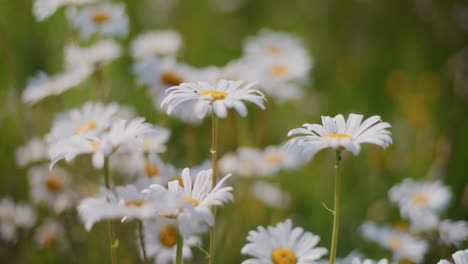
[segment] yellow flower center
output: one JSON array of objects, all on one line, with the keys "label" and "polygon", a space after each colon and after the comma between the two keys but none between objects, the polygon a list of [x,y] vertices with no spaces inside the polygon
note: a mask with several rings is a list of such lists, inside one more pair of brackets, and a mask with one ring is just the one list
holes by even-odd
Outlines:
[{"label": "yellow flower center", "polygon": [[265,48],[268,54],[273,56],[278,55],[282,52],[281,48],[273,44],[269,44],[271,45],[267,45]]},{"label": "yellow flower center", "polygon": [[174,72],[165,72],[160,75],[160,81],[165,84],[168,85],[173,86],[177,86],[183,83],[183,78],[178,74]]},{"label": "yellow flower center", "polygon": [[297,262],[297,257],[294,252],[288,249],[284,248],[280,248],[275,250],[274,250],[271,255],[272,262],[275,264],[296,264]]},{"label": "yellow flower center", "polygon": [[148,162],[145,166],[145,170],[148,177],[152,178],[156,177],[160,175],[160,172],[158,168],[154,163],[150,162]]},{"label": "yellow flower center", "polygon": [[266,163],[271,165],[275,165],[279,164],[283,162],[283,160],[282,156],[278,155],[277,155],[269,154],[271,155],[267,155],[264,159]]},{"label": "yellow flower center", "polygon": [[129,201],[125,202],[125,206],[130,207],[140,207],[144,205],[145,203],[145,201],[139,200],[132,200],[134,201]]},{"label": "yellow flower center", "polygon": [[285,65],[276,65],[272,67],[272,71],[273,75],[280,77],[285,75],[289,72],[289,68]]},{"label": "yellow flower center", "polygon": [[400,232],[405,232],[409,230],[409,223],[405,221],[399,220],[401,221],[397,221],[392,224],[392,227],[396,230]]},{"label": "yellow flower center", "polygon": [[195,206],[199,206],[200,204],[201,203],[197,200],[187,196],[182,197],[183,200],[191,203]]},{"label": "yellow flower center", "polygon": [[44,181],[44,183],[47,189],[52,192],[57,192],[61,191],[63,187],[63,183],[60,178],[55,175],[51,174],[52,175],[48,175]]},{"label": "yellow flower center", "polygon": [[208,91],[202,91],[201,93],[202,97],[204,95],[212,95],[210,96],[214,99],[212,100],[224,100],[228,95],[228,93],[220,91],[206,90]]},{"label": "yellow flower center", "polygon": [[93,141],[90,143],[93,149],[95,150],[99,148],[102,144],[101,142],[97,141]]},{"label": "yellow flower center", "polygon": [[49,233],[47,234],[46,235],[46,239],[45,237],[44,245],[48,247],[52,247],[51,248],[56,246],[58,241],[57,242],[57,237],[53,234]]},{"label": "yellow flower center", "polygon": [[402,247],[402,243],[401,242],[398,238],[393,237],[389,239],[389,245],[390,249],[394,250],[398,250]]},{"label": "yellow flower center", "polygon": [[328,134],[323,137],[332,138],[344,139],[347,138],[351,140],[352,140],[352,137],[350,135],[342,133],[331,133],[333,134]]},{"label": "yellow flower center", "polygon": [[415,203],[422,206],[428,205],[429,201],[429,198],[427,194],[423,192],[419,191],[420,192],[415,192],[412,198]]},{"label": "yellow flower center", "polygon": [[82,133],[87,132],[94,130],[97,126],[96,122],[92,121],[84,121],[74,130],[73,135],[77,135]]},{"label": "yellow flower center", "polygon": [[102,24],[109,21],[111,18],[111,17],[107,12],[103,11],[99,11],[95,13],[94,14],[92,18],[92,19],[95,24]]},{"label": "yellow flower center", "polygon": [[174,247],[176,244],[177,242],[178,228],[172,225],[168,225],[160,229],[159,236],[160,241],[163,246],[170,248]]}]

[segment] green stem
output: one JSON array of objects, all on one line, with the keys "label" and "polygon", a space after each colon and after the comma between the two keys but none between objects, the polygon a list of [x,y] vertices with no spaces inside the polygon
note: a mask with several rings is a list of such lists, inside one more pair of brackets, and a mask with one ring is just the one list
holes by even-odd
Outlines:
[{"label": "green stem", "polygon": [[[213,110],[212,117],[212,138],[211,151],[212,167],[213,172],[212,181],[212,188],[216,187],[217,179],[217,155],[218,127],[218,119],[216,115]],[[210,244],[209,253],[210,251],[209,258],[209,264],[213,264],[214,262],[215,248],[215,223],[214,223],[210,230]],[[215,216],[215,210],[213,206],[212,208],[212,212]]]},{"label": "green stem", "polygon": [[183,238],[180,233],[179,231],[178,234],[177,240],[176,257],[176,264],[182,264],[183,250],[183,242],[184,244]]},{"label": "green stem", "polygon": [[335,262],[337,248],[338,240],[339,227],[340,205],[340,184],[341,170],[340,166],[341,158],[341,154],[340,150],[336,150],[336,163],[335,167],[336,171],[335,185],[334,202],[334,211],[332,238],[330,258],[330,264],[334,264]]},{"label": "green stem", "polygon": [[138,229],[140,244],[144,261],[145,264],[149,264],[146,252],[146,247],[144,237],[144,230],[143,232],[144,227],[142,221],[140,220],[137,221]]},{"label": "green stem", "polygon": [[[116,260],[116,249],[118,245],[118,241],[115,241],[115,237],[113,224],[111,220],[107,221],[108,232],[108,236],[110,248],[111,259],[111,263],[113,264],[117,263]],[[111,190],[110,178],[109,161],[110,157],[106,156],[105,158],[104,165],[104,169],[105,187],[109,190]]]},{"label": "green stem", "polygon": [[106,91],[104,85],[104,75],[102,65],[96,65],[97,68],[94,74],[95,79],[96,91],[95,89],[96,98],[102,102],[105,102],[106,100]]}]

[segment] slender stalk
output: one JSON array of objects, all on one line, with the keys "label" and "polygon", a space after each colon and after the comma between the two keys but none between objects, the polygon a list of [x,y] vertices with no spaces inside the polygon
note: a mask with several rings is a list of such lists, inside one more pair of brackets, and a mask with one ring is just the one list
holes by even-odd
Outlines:
[{"label": "slender stalk", "polygon": [[105,102],[106,98],[106,93],[104,85],[104,75],[102,65],[98,65],[96,70],[94,74],[95,80],[95,85],[96,85],[95,89],[96,99],[101,100],[99,101]]},{"label": "slender stalk", "polygon": [[183,238],[180,234],[180,232],[178,232],[176,254],[176,264],[182,264],[183,250],[183,242],[184,244]]},{"label": "slender stalk", "polygon": [[[212,117],[212,141],[211,148],[212,168],[213,172],[212,183],[212,187],[214,188],[217,182],[217,155],[218,127],[218,119],[213,110]],[[209,264],[213,264],[214,262],[215,248],[215,223],[214,223],[210,230],[210,243],[209,254]],[[212,211],[215,216],[215,210],[213,206]]]},{"label": "slender stalk", "polygon": [[138,229],[140,244],[144,261],[145,264],[149,264],[146,252],[146,247],[144,237],[144,230],[143,232],[144,227],[142,221],[140,220],[137,221]]},{"label": "slender stalk", "polygon": [[335,185],[334,202],[334,212],[332,237],[331,248],[330,259],[329,263],[334,264],[335,262],[337,248],[338,240],[339,227],[340,205],[340,184],[341,170],[340,166],[341,160],[341,151],[337,149],[336,154],[336,163],[335,167],[336,171]]},{"label": "slender stalk", "polygon": [[[113,264],[117,263],[116,260],[116,249],[118,245],[118,241],[116,241],[115,240],[114,228],[111,220],[107,221],[108,232],[108,236],[110,248],[111,259],[111,263]],[[109,190],[111,190],[110,178],[109,161],[109,156],[105,157],[104,165],[104,169],[105,187]]]}]

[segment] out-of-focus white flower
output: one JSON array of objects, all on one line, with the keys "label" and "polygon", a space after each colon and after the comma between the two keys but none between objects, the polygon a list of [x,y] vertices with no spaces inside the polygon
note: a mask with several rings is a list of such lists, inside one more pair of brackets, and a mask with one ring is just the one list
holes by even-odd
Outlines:
[{"label": "out-of-focus white flower", "polygon": [[382,259],[378,261],[376,261],[369,259],[365,259],[355,258],[352,260],[352,264],[387,264],[389,263],[387,259]]},{"label": "out-of-focus white flower", "polygon": [[416,238],[411,235],[404,233],[398,232],[388,227],[377,227],[374,223],[370,222],[365,222],[361,227],[362,235],[367,239],[375,242],[381,246],[392,251],[393,253],[393,260],[400,260],[406,258],[416,263],[420,263],[422,261],[425,254],[428,249],[428,245],[426,241]]},{"label": "out-of-focus white flower", "polygon": [[37,217],[36,213],[30,205],[23,203],[19,203],[15,204],[10,198],[3,198],[0,202],[0,238],[6,241],[11,242],[15,242],[17,239],[17,228],[29,229],[36,223]]},{"label": "out-of-focus white flower", "polygon": [[56,213],[60,213],[72,206],[76,197],[73,191],[70,187],[71,181],[71,176],[64,170],[56,166],[53,171],[49,170],[48,166],[37,166],[29,169],[29,180],[31,188],[31,196],[33,201],[37,203],[42,203],[53,209]]},{"label": "out-of-focus white flower", "polygon": [[25,166],[31,163],[47,160],[48,159],[47,152],[48,147],[47,143],[43,140],[39,138],[32,138],[26,145],[19,147],[16,151],[16,160],[17,164],[21,166]]},{"label": "out-of-focus white flower", "polygon": [[291,197],[289,193],[279,188],[278,186],[261,181],[254,183],[252,190],[252,194],[259,200],[263,202],[267,205],[272,208],[283,209],[288,208],[291,202]]},{"label": "out-of-focus white flower", "polygon": [[400,207],[400,212],[402,216],[412,219],[422,218],[437,217],[449,204],[452,195],[450,189],[439,181],[430,182],[428,181],[415,181],[411,179],[406,179],[401,183],[394,186],[389,190],[389,199]]},{"label": "out-of-focus white flower", "polygon": [[452,244],[458,247],[460,247],[463,242],[467,240],[468,236],[468,221],[459,221],[443,220],[439,225],[439,230],[440,238],[443,243],[447,245],[451,245]]},{"label": "out-of-focus white flower", "polygon": [[65,49],[65,56],[64,54],[67,69],[82,69],[82,71],[87,71],[91,72],[104,65],[120,57],[122,53],[122,49],[116,41],[107,39],[108,40],[101,40],[94,44],[88,47],[81,47],[74,44],[68,45]]},{"label": "out-of-focus white flower", "polygon": [[[460,250],[454,253],[452,256],[453,259],[455,264],[467,264],[468,262],[468,250],[466,249],[464,250]],[[445,260],[441,260],[436,264],[452,264],[452,262]]]},{"label": "out-of-focus white flower", "polygon": [[267,146],[263,151],[261,160],[260,164],[257,164],[260,175],[272,175],[276,174],[279,170],[284,169],[291,169],[295,168],[300,165],[303,161],[302,157],[293,152],[288,150],[281,146]]},{"label": "out-of-focus white flower", "polygon": [[55,13],[60,7],[67,6],[75,6],[90,3],[96,1],[94,0],[35,0],[33,8],[33,12],[35,16],[37,21],[42,21]]},{"label": "out-of-focus white flower", "polygon": [[243,261],[242,264],[266,264],[293,263],[310,264],[314,263],[327,253],[327,248],[316,247],[320,239],[318,236],[306,231],[299,227],[293,228],[291,220],[287,219],[285,222],[279,223],[275,226],[270,226],[266,228],[259,226],[257,230],[250,231],[247,240],[250,242],[242,248],[241,252],[254,258]]},{"label": "out-of-focus white flower", "polygon": [[58,95],[78,85],[88,76],[88,72],[84,71],[71,71],[60,74],[52,76],[49,76],[42,72],[38,72],[37,76],[33,77],[28,80],[28,84],[26,88],[22,94],[22,101],[27,104],[32,105],[45,98],[52,95]]},{"label": "out-of-focus white flower", "polygon": [[219,161],[219,166],[221,171],[225,173],[229,172],[243,177],[251,177],[259,175],[258,166],[262,160],[262,152],[257,149],[246,147],[241,147],[237,149],[237,153],[232,153],[224,155]]},{"label": "out-of-focus white flower", "polygon": [[169,129],[161,127],[155,126],[153,126],[152,130],[147,133],[142,135],[143,145],[143,151],[145,152],[154,153],[158,153],[166,151],[166,144],[170,138],[171,132]]},{"label": "out-of-focus white flower", "polygon": [[163,189],[154,190],[151,192],[140,191],[135,185],[129,185],[125,186],[116,186],[116,195],[103,187],[102,191],[106,197],[97,197],[87,198],[81,201],[78,207],[78,211],[81,219],[85,224],[87,230],[91,229],[95,222],[105,219],[122,219],[122,221],[129,219],[133,219],[146,220],[151,218],[157,216],[160,211],[166,211],[175,207],[176,199],[173,195],[168,192],[164,192]]},{"label": "out-of-focus white flower", "polygon": [[132,56],[138,59],[141,59],[152,56],[176,56],[182,45],[182,40],[180,35],[177,31],[171,30],[162,30],[156,31],[145,32],[141,34],[135,38],[131,45]]},{"label": "out-of-focus white flower", "polygon": [[294,56],[308,58],[308,52],[305,50],[304,45],[300,40],[286,33],[271,31],[273,30],[263,29],[258,36],[252,37],[247,38],[245,42],[244,49],[246,56],[256,58],[272,58],[286,56]]},{"label": "out-of-focus white flower", "polygon": [[58,115],[53,122],[51,132],[46,137],[47,141],[50,144],[55,142],[61,139],[70,137],[75,135],[90,136],[100,136],[104,131],[109,129],[112,123],[117,117],[120,106],[115,103],[105,105],[99,102],[86,102],[81,108],[72,110]]},{"label": "out-of-focus white flower", "polygon": [[35,239],[40,248],[64,248],[65,239],[64,238],[64,234],[65,232],[63,226],[59,224],[56,220],[49,218],[44,221],[44,222],[38,229],[35,235]]},{"label": "out-of-focus white flower", "polygon": [[222,80],[214,87],[208,83],[202,82],[196,83],[185,83],[168,89],[170,92],[168,96],[164,98],[161,104],[163,107],[167,106],[167,113],[171,114],[174,110],[182,105],[186,102],[195,102],[194,110],[198,118],[203,118],[212,111],[220,118],[225,118],[227,115],[227,108],[233,108],[237,110],[241,116],[245,117],[247,114],[247,108],[243,101],[248,101],[254,103],[262,109],[265,108],[264,104],[265,98],[264,94],[258,90],[250,88],[255,84],[253,83],[241,87],[243,81],[232,81]]},{"label": "out-of-focus white flower", "polygon": [[[177,220],[160,217],[155,218],[144,222],[146,251],[149,257],[155,257],[157,263],[164,264],[175,263],[176,253],[176,247],[178,232],[178,227]],[[184,242],[182,254],[184,259],[190,259],[192,256],[191,247],[195,246],[201,241],[197,236],[192,236],[184,239]]]},{"label": "out-of-focus white flower", "polygon": [[106,3],[95,6],[85,8],[77,13],[77,15],[72,19],[72,23],[75,28],[79,29],[82,38],[86,40],[90,38],[94,33],[98,33],[103,36],[110,37],[114,36],[125,37],[128,33],[128,17],[125,12],[125,6],[122,4],[110,4]]},{"label": "out-of-focus white flower", "polygon": [[346,122],[342,115],[338,115],[334,117],[322,116],[322,121],[323,125],[305,123],[303,127],[290,130],[287,136],[292,137],[287,142],[286,147],[297,151],[304,156],[307,160],[311,160],[315,155],[319,151],[326,148],[338,149],[344,149],[349,151],[356,155],[360,153],[361,148],[360,144],[365,143],[370,143],[386,148],[392,143],[391,133],[386,129],[391,127],[389,123],[381,121],[380,116],[373,116],[362,122],[363,115],[354,114],[350,114]]}]

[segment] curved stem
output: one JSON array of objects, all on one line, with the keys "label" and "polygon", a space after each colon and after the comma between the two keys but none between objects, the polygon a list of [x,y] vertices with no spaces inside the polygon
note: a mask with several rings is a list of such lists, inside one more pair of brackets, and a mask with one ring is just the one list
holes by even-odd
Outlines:
[{"label": "curved stem", "polygon": [[[217,152],[218,130],[218,119],[213,110],[212,117],[212,133],[211,156],[212,162],[211,166],[213,171],[212,180],[212,188],[216,187],[217,179]],[[215,223],[214,223],[210,230],[210,237],[209,260],[208,264],[213,264],[214,262],[215,246]],[[215,216],[215,210],[213,206],[212,208],[212,212]]]},{"label": "curved stem", "polygon": [[178,234],[177,240],[176,257],[176,264],[182,264],[183,250],[183,238],[180,234],[180,231]]},{"label": "curved stem", "polygon": [[[116,260],[116,249],[118,245],[118,241],[115,240],[114,228],[111,220],[107,220],[108,232],[108,236],[110,248],[111,258],[111,263],[113,264],[117,263]],[[104,169],[105,187],[109,190],[111,190],[110,178],[109,161],[110,157],[106,156],[105,158],[104,165]]]},{"label": "curved stem", "polygon": [[336,171],[335,185],[334,202],[334,211],[332,238],[330,258],[330,264],[334,264],[335,262],[337,248],[338,240],[339,225],[340,207],[340,177],[341,171],[340,166],[341,158],[341,154],[340,150],[336,150],[336,163],[335,167]]},{"label": "curved stem", "polygon": [[143,232],[144,227],[142,221],[140,220],[137,221],[138,229],[140,244],[144,261],[145,264],[148,264],[148,260],[146,252],[146,247],[144,237],[144,230]]}]

